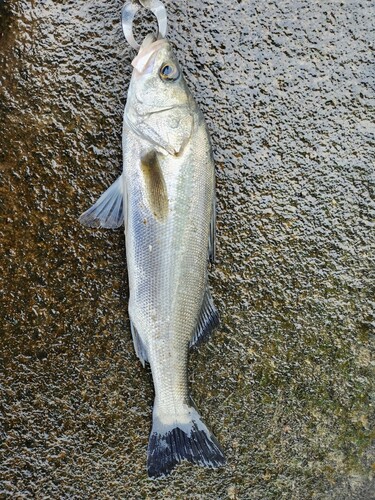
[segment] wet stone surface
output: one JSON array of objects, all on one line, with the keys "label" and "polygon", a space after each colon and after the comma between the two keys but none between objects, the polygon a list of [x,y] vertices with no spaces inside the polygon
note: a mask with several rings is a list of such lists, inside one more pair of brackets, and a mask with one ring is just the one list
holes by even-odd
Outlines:
[{"label": "wet stone surface", "polygon": [[215,471],[182,464],[169,479],[153,482],[147,480],[145,467],[153,394],[150,372],[142,368],[133,351],[126,306],[128,297],[123,231],[90,230],[79,226],[76,219],[121,172],[121,125],[133,53],[124,40],[119,21],[120,1],[0,0],[0,151],[2,202],[2,240],[1,423],[0,494],[2,498],[91,498],[368,499],[373,498],[374,450],[370,447],[374,422],[374,174],[374,106],[373,25],[370,1],[250,1],[200,0],[166,3],[170,19],[170,32],[187,79],[205,115],[212,134],[217,170],[218,223],[217,262],[211,272],[212,293],[221,313],[222,326],[212,339],[191,356],[190,375],[193,399],[226,450],[229,466]]}]

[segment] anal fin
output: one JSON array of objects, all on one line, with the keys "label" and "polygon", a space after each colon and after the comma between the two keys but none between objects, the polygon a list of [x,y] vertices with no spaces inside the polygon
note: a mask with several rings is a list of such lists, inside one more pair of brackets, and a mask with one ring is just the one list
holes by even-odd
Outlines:
[{"label": "anal fin", "polygon": [[130,321],[131,330],[133,341],[134,347],[136,354],[144,367],[145,366],[145,362],[148,362],[148,357],[147,350],[136,328],[131,320]]},{"label": "anal fin", "polygon": [[122,174],[99,198],[93,206],[92,206],[79,217],[79,222],[83,225],[90,227],[116,228],[121,226],[124,221],[123,190],[123,178]]},{"label": "anal fin", "polygon": [[197,324],[196,329],[190,342],[190,347],[196,347],[208,338],[214,329],[218,327],[220,323],[219,316],[218,312],[215,306],[210,292],[208,288],[206,288],[201,310],[199,318]]}]

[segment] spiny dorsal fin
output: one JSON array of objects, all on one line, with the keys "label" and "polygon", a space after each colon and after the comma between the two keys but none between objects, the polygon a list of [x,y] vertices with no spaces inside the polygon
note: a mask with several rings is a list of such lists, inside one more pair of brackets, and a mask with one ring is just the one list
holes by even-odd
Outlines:
[{"label": "spiny dorsal fin", "polygon": [[133,340],[133,342],[136,354],[140,360],[144,368],[146,362],[148,362],[148,357],[147,350],[139,334],[132,321],[130,320],[131,331]]},{"label": "spiny dorsal fin", "polygon": [[206,288],[201,310],[196,329],[192,338],[190,342],[190,347],[197,347],[201,343],[207,339],[214,329],[218,327],[220,322],[218,312],[215,306],[210,292],[208,288]]},{"label": "spiny dorsal fin", "polygon": [[168,196],[166,184],[164,178],[158,159],[156,151],[151,151],[142,158],[141,163],[141,167],[145,184],[147,199],[150,209],[158,221],[162,222],[168,216]]},{"label": "spiny dorsal fin", "polygon": [[212,214],[210,226],[209,250],[209,262],[214,263],[216,256],[216,199],[214,196],[213,203]]},{"label": "spiny dorsal fin", "polygon": [[92,206],[79,217],[79,222],[84,225],[89,227],[93,227],[116,228],[121,226],[124,221],[123,196],[123,179],[122,174],[99,198],[93,206]]}]

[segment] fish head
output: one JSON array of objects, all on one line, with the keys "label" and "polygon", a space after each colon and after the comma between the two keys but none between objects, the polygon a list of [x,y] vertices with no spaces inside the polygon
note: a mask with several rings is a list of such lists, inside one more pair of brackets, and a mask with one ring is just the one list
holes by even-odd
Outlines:
[{"label": "fish head", "polygon": [[156,40],[146,37],[146,38],[132,64],[134,69],[132,77],[135,88],[135,94],[138,101],[142,103],[144,111],[151,110],[163,109],[167,106],[179,106],[188,102],[188,91],[178,62],[173,52],[171,44],[165,39]]},{"label": "fish head", "polygon": [[125,110],[125,123],[136,133],[148,141],[160,152],[166,154],[179,155],[191,137],[194,119],[194,102],[183,77],[181,69],[170,44],[166,39],[162,39],[154,41],[146,38],[132,64],[134,68],[128,94]]}]

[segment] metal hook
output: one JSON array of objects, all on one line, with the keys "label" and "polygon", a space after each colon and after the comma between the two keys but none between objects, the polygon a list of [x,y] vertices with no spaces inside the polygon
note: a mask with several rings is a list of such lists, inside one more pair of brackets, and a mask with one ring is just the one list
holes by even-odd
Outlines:
[{"label": "metal hook", "polygon": [[136,14],[142,7],[150,10],[156,17],[158,25],[158,30],[156,34],[156,39],[163,38],[166,36],[167,30],[167,15],[165,7],[160,0],[131,0],[122,7],[122,26],[125,37],[128,42],[134,49],[139,50],[140,46],[136,41],[133,35],[133,21]]}]

